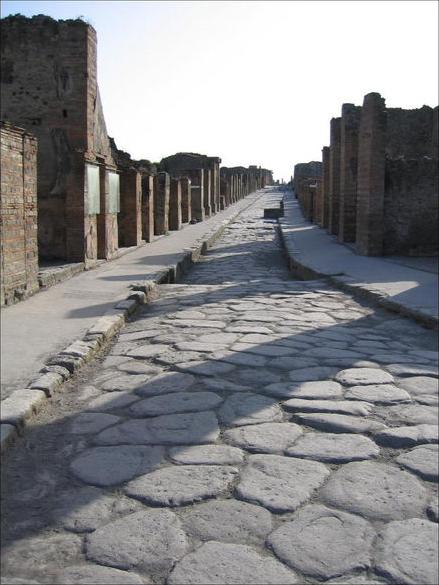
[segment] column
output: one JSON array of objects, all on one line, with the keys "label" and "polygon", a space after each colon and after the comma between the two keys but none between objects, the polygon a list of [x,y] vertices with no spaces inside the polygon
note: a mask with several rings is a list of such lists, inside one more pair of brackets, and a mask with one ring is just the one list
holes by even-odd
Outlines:
[{"label": "column", "polygon": [[169,212],[169,229],[175,231],[181,229],[182,221],[181,189],[180,178],[170,177],[170,189]]},{"label": "column", "polygon": [[339,222],[339,201],[340,179],[340,140],[341,118],[332,118],[330,125],[330,149],[329,172],[329,208],[328,229],[331,234],[338,234]]},{"label": "column", "polygon": [[181,191],[181,211],[182,217],[181,219],[182,223],[190,223],[192,218],[191,209],[191,179],[188,177],[180,177]]},{"label": "column", "polygon": [[154,206],[154,233],[157,235],[161,235],[166,234],[169,230],[169,210],[170,188],[170,178],[168,173],[164,172],[159,172],[154,179],[154,193],[155,197]]},{"label": "column", "polygon": [[143,175],[142,178],[142,239],[148,243],[153,241],[154,235],[154,177],[151,175]]},{"label": "column", "polygon": [[361,111],[361,107],[357,107],[352,104],[343,104],[342,108],[341,127],[340,175],[340,198],[339,231],[338,238],[340,242],[354,242],[356,235],[357,182],[358,150],[358,137]]}]

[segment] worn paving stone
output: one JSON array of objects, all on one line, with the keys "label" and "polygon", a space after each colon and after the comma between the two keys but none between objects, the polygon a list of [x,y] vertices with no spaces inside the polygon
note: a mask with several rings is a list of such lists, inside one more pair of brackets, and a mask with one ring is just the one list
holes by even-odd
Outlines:
[{"label": "worn paving stone", "polygon": [[386,384],[393,383],[393,376],[383,370],[374,368],[350,368],[339,372],[335,377],[337,381],[345,385],[350,385],[355,386],[359,385]]},{"label": "worn paving stone", "polygon": [[178,363],[177,362],[176,367],[183,372],[190,372],[190,373],[208,376],[221,376],[229,373],[234,370],[236,366],[230,363],[221,362],[212,360],[207,361],[193,361]]},{"label": "worn paving stone", "polygon": [[238,342],[230,348],[232,351],[241,352],[246,352],[252,354],[269,357],[281,357],[291,355],[293,355],[299,351],[296,349],[290,348],[270,343],[266,345],[260,344],[261,345]]},{"label": "worn paving stone", "polygon": [[242,351],[242,352],[228,350],[226,351],[221,351],[211,354],[212,359],[217,360],[224,361],[224,362],[240,366],[263,367],[267,365],[268,361],[266,357],[262,356],[258,356],[253,354]]},{"label": "worn paving stone", "polygon": [[249,425],[267,422],[276,422],[281,421],[283,417],[281,409],[276,400],[264,396],[248,392],[238,392],[227,398],[218,411],[219,420],[224,424],[228,426],[234,426]]},{"label": "worn paving stone", "polygon": [[295,457],[315,460],[327,463],[344,463],[369,459],[379,456],[380,449],[371,439],[360,435],[352,434],[317,433],[309,432],[301,437],[291,446],[286,449],[286,454]]},{"label": "worn paving stone", "polygon": [[121,418],[115,415],[100,413],[80,413],[74,417],[74,418],[70,425],[70,433],[75,434],[84,434],[97,433],[106,428],[119,422]]},{"label": "worn paving stone", "polygon": [[148,447],[140,445],[120,445],[107,447],[94,447],[86,450],[73,460],[70,466],[71,473],[86,483],[98,486],[109,486],[121,484],[135,476],[154,470],[162,462],[165,450],[161,447]]},{"label": "worn paving stone", "polygon": [[226,491],[234,480],[238,472],[236,468],[229,466],[197,465],[187,465],[185,466],[174,466],[161,469],[140,477],[129,482],[124,489],[127,495],[153,505],[179,506],[198,501],[220,494]]},{"label": "worn paving stone", "polygon": [[306,357],[280,357],[269,360],[268,366],[272,368],[289,371],[297,369],[302,369],[318,365],[318,360],[314,358]]},{"label": "worn paving stone", "polygon": [[308,381],[310,382],[294,383],[282,383],[270,384],[264,388],[264,392],[280,398],[286,398],[323,399],[339,399],[343,397],[343,391],[342,387],[339,383],[332,381]]},{"label": "worn paving stone", "polygon": [[153,358],[156,362],[165,366],[172,366],[178,364],[182,362],[196,362],[201,360],[207,356],[201,352],[187,351],[178,351],[170,349],[169,351],[162,354],[158,355]]},{"label": "worn paving stone", "polygon": [[280,374],[267,370],[256,369],[248,368],[240,368],[234,373],[234,377],[246,384],[254,386],[255,388],[259,388],[263,386],[268,384],[280,382],[282,378]]},{"label": "worn paving stone", "polygon": [[117,366],[117,370],[131,374],[142,374],[152,376],[159,374],[162,370],[160,367],[151,365],[140,361],[133,358],[134,359],[126,360]]},{"label": "worn paving stone", "polygon": [[194,412],[215,409],[223,400],[219,395],[209,392],[197,391],[199,392],[181,392],[151,397],[136,403],[130,407],[130,413],[137,417],[150,416],[155,416],[176,413]]},{"label": "worn paving stone", "polygon": [[327,413],[294,413],[294,419],[301,423],[319,430],[338,433],[360,433],[377,432],[386,428],[386,424],[370,419],[366,419],[348,415]]},{"label": "worn paving stone", "polygon": [[240,498],[253,503],[257,503],[275,512],[293,511],[308,499],[323,482],[330,473],[321,463],[299,459],[293,459],[276,455],[251,455],[247,465],[241,473],[241,480],[236,489],[236,493]]},{"label": "worn paving stone", "polygon": [[244,426],[224,431],[224,438],[229,442],[251,452],[280,454],[291,446],[303,432],[300,426],[293,423],[271,423],[270,422],[254,425]]},{"label": "worn paving stone", "polygon": [[390,364],[386,364],[386,369],[392,374],[398,376],[434,376],[438,377],[438,370],[437,366],[425,365],[401,363],[392,363]]},{"label": "worn paving stone", "polygon": [[136,569],[154,573],[169,570],[175,562],[185,555],[190,550],[187,538],[176,515],[170,510],[150,509],[144,512],[138,512],[110,523],[98,529],[87,537],[86,544],[86,557],[100,564],[126,570]]},{"label": "worn paving stone", "polygon": [[356,574],[352,576],[337,577],[326,582],[325,580],[325,585],[385,585],[387,583],[374,577],[369,577],[365,574]]},{"label": "worn paving stone", "polygon": [[316,366],[312,367],[295,369],[288,374],[290,380],[294,382],[302,382],[324,380],[328,380],[335,376],[338,370],[338,369],[334,367],[322,366]]},{"label": "worn paving stone", "polygon": [[435,522],[439,522],[439,498],[438,494],[435,494],[432,499],[431,499],[427,508],[427,514],[430,519]]},{"label": "worn paving stone", "polygon": [[382,413],[385,417],[388,420],[395,424],[438,424],[438,407],[415,404],[390,406],[385,409],[380,409],[380,414]]},{"label": "worn paving stone", "polygon": [[439,406],[439,396],[437,395],[421,394],[423,395],[418,395],[414,397],[417,403],[432,406]]},{"label": "worn paving stone", "polygon": [[129,351],[124,355],[139,359],[144,359],[154,357],[163,353],[169,351],[169,345],[165,344],[149,344],[145,345],[137,346],[136,348]]},{"label": "worn paving stone", "polygon": [[425,479],[431,481],[438,481],[439,465],[439,449],[437,445],[425,445],[423,446],[417,447],[406,453],[401,454],[396,458],[396,462]]},{"label": "worn paving stone", "polygon": [[344,397],[348,400],[362,400],[378,404],[388,405],[403,402],[409,402],[411,399],[410,394],[404,390],[392,384],[371,384],[350,387],[346,392]]},{"label": "worn paving stone", "polygon": [[232,499],[212,500],[192,507],[184,508],[180,517],[185,531],[191,536],[202,541],[210,541],[210,540],[240,544],[244,542],[250,544],[260,544],[272,530],[272,523],[271,514],[262,507]]},{"label": "worn paving stone", "polygon": [[169,449],[169,456],[172,461],[182,464],[198,464],[231,465],[242,464],[244,461],[244,453],[241,449],[227,445],[198,445],[196,446],[182,446]]},{"label": "worn paving stone", "polygon": [[190,553],[174,567],[167,581],[169,585],[217,585],[261,585],[285,585],[294,584],[299,582],[295,574],[275,559],[261,554],[249,546],[238,544],[229,544],[212,541],[204,544],[194,552]]},{"label": "worn paving stone", "polygon": [[438,567],[438,527],[434,523],[418,518],[414,518],[406,520],[391,522],[379,533],[376,554],[376,564],[378,572],[398,583],[413,585],[435,585],[439,582]]},{"label": "worn paving stone", "polygon": [[58,572],[55,577],[57,583],[65,585],[146,585],[153,583],[150,580],[130,572],[122,571],[118,569],[97,565],[88,564],[90,565],[80,565],[69,567]]},{"label": "worn paving stone", "polygon": [[367,461],[348,463],[335,472],[320,491],[319,496],[326,504],[372,519],[389,521],[403,519],[418,516],[422,516],[427,502],[427,492],[419,480],[409,473],[394,467],[390,464]]},{"label": "worn paving stone", "polygon": [[102,385],[102,389],[109,392],[116,391],[125,391],[134,390],[141,387],[146,382],[152,377],[149,375],[123,374],[114,376],[114,373],[109,372],[111,375],[110,379],[107,379]]},{"label": "worn paving stone", "polygon": [[103,431],[95,437],[95,443],[105,445],[131,444],[146,445],[184,445],[210,443],[215,442],[219,435],[218,421],[214,413],[210,411],[195,413],[186,413],[160,416],[144,420],[130,420]]},{"label": "worn paving stone", "polygon": [[136,393],[140,396],[146,397],[172,393],[173,392],[180,392],[189,389],[196,381],[195,377],[189,374],[178,372],[166,372],[151,379],[137,388]]},{"label": "worn paving stone", "polygon": [[375,433],[374,437],[378,444],[388,447],[397,448],[404,448],[424,444],[439,443],[438,425],[422,424],[419,425],[396,427],[381,430]]},{"label": "worn paving stone", "polygon": [[438,395],[439,391],[439,380],[435,378],[424,376],[414,376],[408,378],[402,379],[398,381],[398,386],[402,388],[408,392],[412,395],[416,396],[426,394]]},{"label": "worn paving stone", "polygon": [[310,505],[304,507],[296,513],[292,522],[285,522],[269,536],[268,543],[278,557],[290,567],[315,578],[326,579],[337,576],[352,570],[365,569],[371,565],[371,550],[375,532],[369,522],[357,516],[344,512],[330,509],[321,505]]},{"label": "worn paving stone", "polygon": [[358,416],[368,416],[371,412],[373,405],[366,402],[357,402],[345,400],[310,400],[293,398],[282,403],[283,408],[289,411],[298,412],[325,412],[347,414]]},{"label": "worn paving stone", "polygon": [[104,412],[118,409],[122,409],[130,405],[140,399],[138,396],[129,392],[115,391],[110,393],[106,393],[95,398],[88,404],[86,405],[85,410],[89,411]]}]

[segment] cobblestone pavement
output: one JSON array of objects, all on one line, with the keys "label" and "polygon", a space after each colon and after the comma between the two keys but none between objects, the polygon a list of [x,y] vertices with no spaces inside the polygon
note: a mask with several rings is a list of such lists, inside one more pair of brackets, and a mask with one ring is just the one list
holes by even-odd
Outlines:
[{"label": "cobblestone pavement", "polygon": [[228,227],[221,240],[191,271],[180,284],[161,286],[159,296],[127,325],[104,358],[87,369],[48,405],[26,434],[8,454],[3,470],[4,488],[3,585],[24,583],[97,584],[288,584],[292,583],[365,584],[437,584],[438,457],[437,410],[438,387],[434,333],[398,316],[359,302],[320,281],[296,281],[286,270],[273,222],[261,219],[270,194],[266,194]]}]

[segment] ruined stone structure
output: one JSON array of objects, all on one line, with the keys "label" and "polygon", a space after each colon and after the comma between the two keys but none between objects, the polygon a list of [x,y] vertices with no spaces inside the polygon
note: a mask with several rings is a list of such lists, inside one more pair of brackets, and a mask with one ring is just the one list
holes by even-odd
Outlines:
[{"label": "ruined stone structure", "polygon": [[[323,176],[320,188],[317,180],[315,192],[299,173],[297,180],[295,174],[296,194],[300,201],[306,217],[324,227],[342,242],[354,243],[359,254],[370,255],[404,254],[409,255],[429,255],[438,253],[437,223],[438,219],[438,108],[424,107],[417,109],[386,108],[384,99],[376,92],[365,96],[363,105],[343,104],[341,118],[332,118],[330,128],[330,147],[324,147],[322,153]],[[317,206],[321,211],[317,214],[312,211]]]},{"label": "ruined stone structure", "polygon": [[221,167],[220,174],[220,204],[221,208],[226,207],[250,193],[273,183],[272,171],[254,165],[247,167]]},{"label": "ruined stone structure", "polygon": [[294,166],[294,176],[293,180],[295,196],[300,202],[305,214],[306,218],[312,221],[317,218],[317,213],[321,218],[322,214],[321,208],[323,206],[317,202],[317,195],[320,191],[320,186],[322,174],[322,163],[318,161],[312,161],[308,163],[299,163]]},{"label": "ruined stone structure", "polygon": [[20,128],[2,123],[0,127],[1,147],[1,186],[0,203],[1,237],[1,279],[0,288],[1,304],[11,304],[26,297],[38,290],[37,211],[37,140],[33,135]]}]

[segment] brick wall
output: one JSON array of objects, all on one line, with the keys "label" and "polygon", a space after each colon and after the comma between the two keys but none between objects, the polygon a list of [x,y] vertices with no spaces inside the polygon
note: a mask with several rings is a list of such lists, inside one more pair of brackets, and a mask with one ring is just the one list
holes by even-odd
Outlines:
[{"label": "brick wall", "polygon": [[37,142],[36,138],[22,129],[2,123],[0,127],[1,145],[1,181],[0,204],[1,234],[1,261],[0,290],[1,304],[11,304],[26,297],[38,290],[37,201],[36,176],[37,168]]},{"label": "brick wall", "polygon": [[338,237],[340,242],[354,242],[356,235],[357,190],[358,145],[358,137],[360,122],[361,108],[351,104],[343,104],[342,109],[340,136],[341,143],[340,150],[340,173],[339,224]]},{"label": "brick wall", "polygon": [[328,229],[331,234],[338,234],[339,226],[340,170],[341,138],[341,118],[332,118],[330,124],[330,143],[329,166],[329,195],[328,218]]},{"label": "brick wall", "polygon": [[330,148],[326,146],[322,148],[322,183],[321,187],[322,195],[322,209],[321,226],[327,228],[329,221],[329,164]]}]

